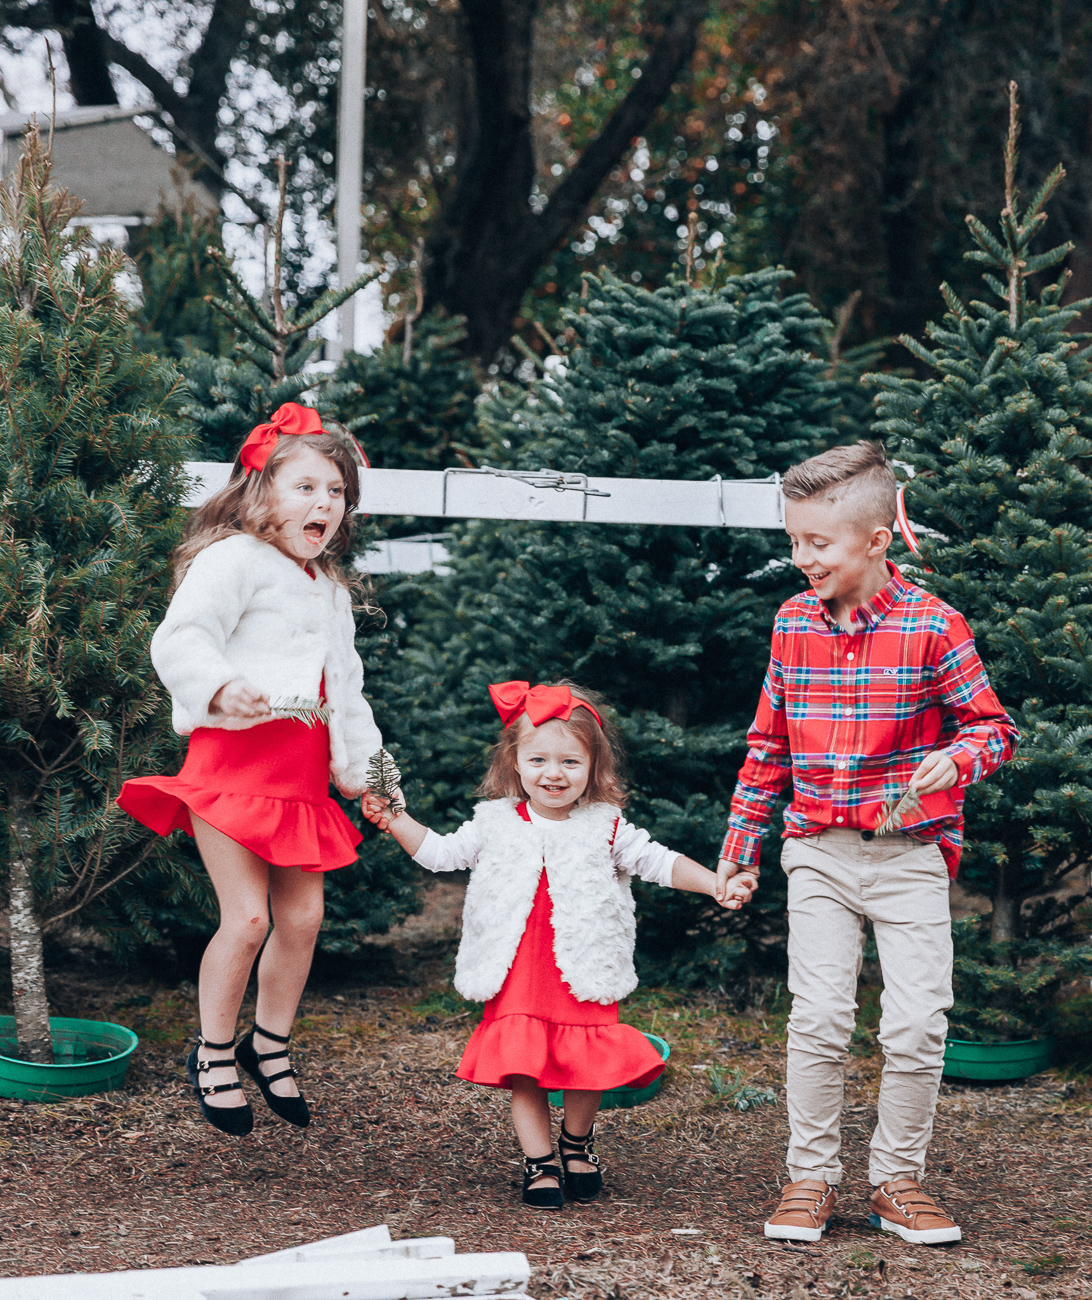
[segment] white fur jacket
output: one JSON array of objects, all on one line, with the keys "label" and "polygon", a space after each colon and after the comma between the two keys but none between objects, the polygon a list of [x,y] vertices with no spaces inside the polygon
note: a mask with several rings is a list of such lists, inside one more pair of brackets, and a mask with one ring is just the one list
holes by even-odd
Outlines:
[{"label": "white fur jacket", "polygon": [[318,701],[323,675],[330,714],[331,777],[345,796],[357,796],[367,788],[367,761],[383,744],[369,704],[363,697],[363,665],[354,645],[355,625],[349,596],[344,588],[319,571],[313,578],[274,546],[242,533],[214,543],[195,556],[151,642],[151,662],[172,697],[174,729],[185,736],[202,726],[238,730],[265,723],[208,714],[208,706],[220,687],[241,677],[268,696],[274,707],[293,701]]},{"label": "white fur jacket", "polygon": [[429,831],[414,860],[432,871],[472,869],[463,912],[463,933],[456,960],[455,987],[465,998],[485,1002],[499,993],[517,952],[544,868],[552,905],[555,958],[564,981],[579,1000],[610,1005],[629,994],[638,984],[634,966],[635,922],[631,883],[632,874],[669,887],[676,854],[650,840],[648,833],[625,822],[617,808],[604,803],[575,808],[567,821],[525,821],[517,811],[517,799],[503,799],[477,804],[473,820],[446,837]]}]

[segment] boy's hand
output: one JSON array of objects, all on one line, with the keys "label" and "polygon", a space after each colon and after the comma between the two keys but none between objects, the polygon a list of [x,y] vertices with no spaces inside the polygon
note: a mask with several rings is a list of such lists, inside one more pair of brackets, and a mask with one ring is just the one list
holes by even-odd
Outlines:
[{"label": "boy's hand", "polygon": [[[736,891],[729,883],[732,878],[743,874],[752,882],[746,895],[742,902],[749,901],[750,896],[757,887],[757,874],[726,858],[721,858],[718,863],[714,893],[716,900],[725,906],[729,906],[728,898],[736,896]],[[741,902],[731,904],[735,909],[741,906]]]},{"label": "boy's hand", "polygon": [[269,699],[244,679],[240,678],[230,682],[220,688],[212,698],[209,705],[209,714],[223,714],[229,717],[244,719],[268,716],[272,711]]},{"label": "boy's hand", "polygon": [[940,751],[934,751],[925,758],[913,775],[909,784],[920,796],[946,790],[955,785],[959,777],[958,769],[952,758]]},{"label": "boy's hand", "polygon": [[[748,903],[758,886],[757,876],[748,871],[740,871],[737,867],[737,874],[726,884],[723,895],[717,892],[715,896],[724,908],[731,910],[738,910]],[[720,883],[718,869],[718,891]]]},{"label": "boy's hand", "polygon": [[[361,801],[361,809],[364,817],[378,827],[381,832],[387,832],[390,824],[394,817],[388,809],[393,799],[378,795],[368,789],[364,794]],[[404,800],[401,790],[397,790],[392,798],[402,804],[404,809]]]}]

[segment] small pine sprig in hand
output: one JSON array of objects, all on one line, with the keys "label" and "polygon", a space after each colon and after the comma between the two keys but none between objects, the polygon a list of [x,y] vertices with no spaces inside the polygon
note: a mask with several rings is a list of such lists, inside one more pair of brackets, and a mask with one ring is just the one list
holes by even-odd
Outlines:
[{"label": "small pine sprig in hand", "polygon": [[389,799],[389,812],[393,818],[405,810],[405,804],[396,797],[402,779],[402,775],[392,755],[382,747],[370,758],[367,769],[368,788],[379,797]]},{"label": "small pine sprig in hand", "polygon": [[901,829],[904,821],[915,813],[920,807],[920,799],[915,789],[911,786],[898,801],[888,801],[884,807],[885,816],[875,831],[875,835],[884,835]]},{"label": "small pine sprig in hand", "polygon": [[320,724],[328,724],[330,720],[329,706],[323,702],[310,700],[300,697],[293,697],[288,699],[273,702],[271,708],[275,718],[303,721],[308,727]]}]

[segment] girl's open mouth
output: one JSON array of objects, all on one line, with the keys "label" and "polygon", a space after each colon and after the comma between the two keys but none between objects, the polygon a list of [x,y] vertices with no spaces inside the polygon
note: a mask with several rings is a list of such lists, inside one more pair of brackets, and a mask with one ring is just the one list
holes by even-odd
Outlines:
[{"label": "girl's open mouth", "polygon": [[323,542],[327,529],[327,524],[323,521],[313,521],[306,524],[303,529],[304,535],[310,540],[314,542]]}]

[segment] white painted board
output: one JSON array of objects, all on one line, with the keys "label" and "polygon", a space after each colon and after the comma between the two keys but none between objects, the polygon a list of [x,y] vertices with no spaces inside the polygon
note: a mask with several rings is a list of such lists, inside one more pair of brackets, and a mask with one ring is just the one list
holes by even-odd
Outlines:
[{"label": "white painted board", "polygon": [[359,571],[375,575],[394,574],[418,574],[431,571],[443,573],[448,569],[449,552],[440,541],[430,540],[390,539],[379,542],[354,560],[354,565]]},{"label": "white painted board", "polygon": [[[375,515],[530,520],[777,529],[784,527],[780,487],[778,480],[709,480],[705,481],[614,478],[584,479],[587,492],[575,487],[560,489],[513,477],[480,472],[361,469],[361,512]],[[186,466],[194,482],[184,504],[195,507],[228,481],[231,465],[208,462],[191,462]],[[408,572],[423,570],[391,569],[373,571]]]},{"label": "white painted board", "polygon": [[0,1300],[115,1300],[431,1300],[435,1297],[462,1296],[494,1297],[507,1294],[523,1295],[531,1273],[525,1254],[496,1252],[423,1259],[372,1257],[294,1262],[249,1262],[244,1266],[196,1266],[185,1268],[1,1279]]}]

